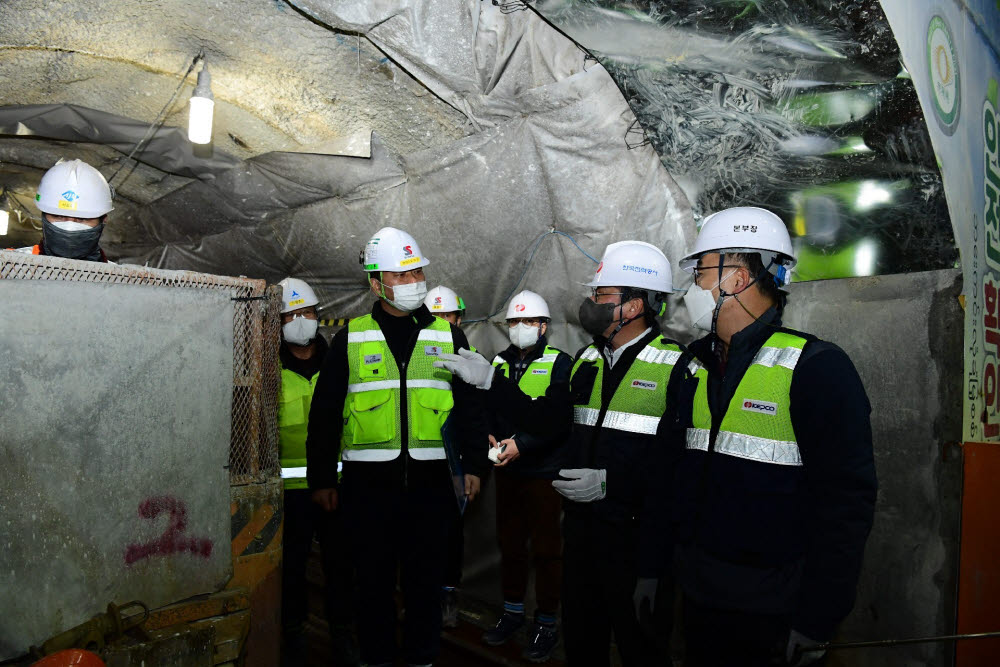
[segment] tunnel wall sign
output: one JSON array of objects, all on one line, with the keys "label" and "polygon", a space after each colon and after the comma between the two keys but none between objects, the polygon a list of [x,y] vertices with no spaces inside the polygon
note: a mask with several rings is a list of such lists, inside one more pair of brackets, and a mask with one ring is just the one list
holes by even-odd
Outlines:
[{"label": "tunnel wall sign", "polygon": [[965,331],[963,440],[968,441],[1000,441],[1000,212],[1000,121],[998,100],[1000,25],[1000,5],[994,0],[882,0],[882,4],[919,97],[942,174],[949,209],[962,261],[965,304]]}]

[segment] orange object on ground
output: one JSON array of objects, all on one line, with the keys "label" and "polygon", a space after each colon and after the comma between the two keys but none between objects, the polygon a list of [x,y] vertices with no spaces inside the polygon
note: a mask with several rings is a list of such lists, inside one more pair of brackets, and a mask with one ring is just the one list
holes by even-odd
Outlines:
[{"label": "orange object on ground", "polygon": [[70,649],[63,650],[48,656],[32,664],[32,667],[105,667],[104,661],[92,652],[81,649]]}]

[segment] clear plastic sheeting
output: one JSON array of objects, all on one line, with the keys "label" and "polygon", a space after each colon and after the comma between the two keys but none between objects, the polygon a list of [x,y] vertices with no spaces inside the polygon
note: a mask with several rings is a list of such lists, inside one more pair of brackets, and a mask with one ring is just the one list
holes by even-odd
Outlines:
[{"label": "clear plastic sheeting", "polygon": [[806,280],[905,272],[956,266],[958,257],[943,188],[921,108],[908,73],[902,68],[898,46],[878,1],[701,0],[622,2],[611,0],[542,0],[535,4],[509,3],[522,13],[536,10],[597,57],[622,89],[641,126],[632,127],[627,137],[631,145],[652,142],[668,171],[686,188],[697,218],[734,205],[757,205],[779,212],[788,225],[800,257],[795,279]]}]

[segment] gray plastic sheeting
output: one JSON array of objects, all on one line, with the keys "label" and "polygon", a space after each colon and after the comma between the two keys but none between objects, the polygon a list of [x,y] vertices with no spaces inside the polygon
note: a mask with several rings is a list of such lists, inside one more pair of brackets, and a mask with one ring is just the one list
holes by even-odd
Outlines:
[{"label": "gray plastic sheeting", "polygon": [[182,129],[173,127],[162,128],[147,136],[148,124],[143,122],[72,104],[51,104],[45,105],[0,106],[0,134],[23,136],[36,136],[75,142],[108,144],[128,155],[140,141],[144,144],[133,157],[167,172],[183,176],[207,179],[238,164],[238,160],[220,151],[215,151],[208,157],[201,157],[195,154],[196,147],[187,140],[186,134]]},{"label": "gray plastic sheeting", "polygon": [[[503,308],[508,297],[518,289],[531,288],[548,298],[556,324],[576,320],[576,309],[596,265],[563,236],[553,235],[542,241],[523,283],[517,284],[538,236],[552,229],[569,234],[595,258],[609,242],[632,238],[654,243],[674,261],[683,254],[695,231],[687,199],[666,172],[650,145],[629,151],[623,137],[635,118],[607,72],[534,14],[505,15],[489,3],[467,0],[460,2],[312,2],[299,8],[335,28],[364,31],[372,42],[442,98],[467,114],[477,131],[453,143],[408,155],[396,155],[374,136],[371,159],[271,152],[223,170],[216,165],[183,163],[202,176],[143,206],[121,225],[137,230],[133,237],[104,248],[120,261],[166,268],[258,277],[276,281],[290,274],[307,280],[316,288],[327,317],[354,317],[368,310],[370,301],[356,256],[369,237],[381,226],[394,225],[412,232],[431,263],[427,271],[429,288],[441,283],[456,289],[469,306],[467,318],[482,318]],[[92,127],[77,130],[80,137],[103,142],[120,121],[75,109]],[[39,126],[39,113],[19,121],[12,111],[0,120],[6,132],[23,124],[36,133],[69,138],[55,123]],[[502,332],[484,326],[495,348],[505,343]],[[473,339],[484,345],[486,335],[473,331]]]},{"label": "gray plastic sheeting", "polygon": [[231,575],[228,458],[233,369],[232,304],[228,297],[203,290],[87,283],[1,280],[0,303],[4,304],[3,334],[0,338],[0,412],[3,424],[0,434],[0,507],[4,508],[0,532],[0,660],[24,653],[28,647],[103,612],[108,602],[123,603],[137,598],[152,607],[221,588]]}]

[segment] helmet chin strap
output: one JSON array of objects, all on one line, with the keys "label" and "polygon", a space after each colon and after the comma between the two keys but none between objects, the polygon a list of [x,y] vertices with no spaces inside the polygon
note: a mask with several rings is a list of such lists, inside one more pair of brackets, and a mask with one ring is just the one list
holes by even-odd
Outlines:
[{"label": "helmet chin strap", "polygon": [[775,259],[771,260],[768,265],[763,268],[760,274],[756,276],[745,286],[739,292],[731,293],[726,292],[722,287],[722,266],[725,260],[725,253],[720,253],[718,286],[720,292],[713,315],[711,331],[712,337],[712,346],[713,354],[716,350],[716,342],[718,341],[717,328],[717,320],[725,297],[732,296],[744,311],[755,321],[759,321],[759,317],[753,314],[739,298],[739,294],[745,291],[760,280],[763,274],[769,274],[768,268],[775,264]]}]

